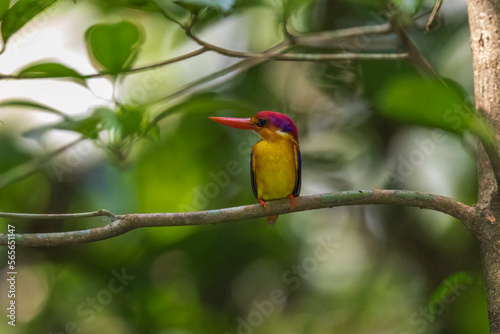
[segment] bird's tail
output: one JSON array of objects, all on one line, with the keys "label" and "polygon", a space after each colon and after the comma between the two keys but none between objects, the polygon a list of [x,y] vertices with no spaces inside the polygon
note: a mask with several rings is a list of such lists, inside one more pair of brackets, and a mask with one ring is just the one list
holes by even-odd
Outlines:
[{"label": "bird's tail", "polygon": [[275,224],[279,216],[277,215],[275,216],[267,216],[266,219],[266,223],[271,226]]}]

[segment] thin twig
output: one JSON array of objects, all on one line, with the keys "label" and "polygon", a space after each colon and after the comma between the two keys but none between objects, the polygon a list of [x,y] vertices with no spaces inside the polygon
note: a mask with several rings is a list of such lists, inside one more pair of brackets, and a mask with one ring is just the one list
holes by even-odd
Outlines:
[{"label": "thin twig", "polygon": [[329,44],[348,38],[354,37],[362,35],[366,36],[371,35],[384,34],[392,32],[392,27],[390,23],[385,23],[378,25],[369,25],[365,26],[348,28],[336,30],[313,33],[301,35],[297,35],[293,36],[293,42],[300,45],[309,46],[315,46]]},{"label": "thin twig", "polygon": [[409,61],[411,62],[424,73],[433,77],[437,78],[442,81],[439,75],[422,54],[416,45],[407,34],[403,28],[399,27],[396,31],[398,35],[403,47],[407,51]]},{"label": "thin twig", "polygon": [[188,34],[195,42],[209,50],[225,56],[239,58],[254,58],[259,59],[259,58],[284,61],[331,61],[361,59],[372,59],[385,60],[404,59],[408,58],[408,53],[348,53],[344,52],[323,54],[319,53],[310,54],[304,53],[289,53],[281,54],[283,53],[274,54],[255,52],[243,52],[226,49],[209,43],[202,40],[189,31]]},{"label": "thin twig", "polygon": [[[152,69],[168,65],[188,59],[202,54],[208,50],[203,47],[200,48],[185,54],[157,63],[129,69],[118,72],[120,74],[131,73],[135,73]],[[111,73],[107,71],[103,71],[101,72],[82,76],[82,79],[88,79],[104,77],[110,75]],[[0,74],[0,80],[3,79],[41,79],[40,77],[21,77],[14,75],[6,75]],[[56,78],[64,78],[62,77],[53,77],[47,76],[42,79]]]},{"label": "thin twig", "polygon": [[[212,82],[229,74],[236,75],[255,66],[268,62],[271,59],[257,58],[247,58],[239,62],[221,70],[210,74],[192,82],[191,82],[175,91],[149,102],[148,105],[154,105],[166,100],[170,104],[172,101],[190,93],[195,89],[210,82]],[[287,42],[282,42],[263,52],[278,53],[286,52],[290,46],[289,46]],[[155,125],[164,118],[170,114],[170,110],[167,109],[156,115],[148,127],[149,128]]]},{"label": "thin twig", "polygon": [[[332,43],[336,41],[355,36],[364,35],[381,34],[391,32],[391,25],[387,22],[386,24],[357,27],[293,36],[292,40],[298,45],[311,46],[326,42]],[[212,51],[225,51],[227,56],[242,58],[264,58],[267,60],[304,61],[323,61],[353,59],[385,59],[404,58],[403,54],[392,56],[386,56],[386,54],[375,54],[372,56],[353,54],[348,54],[344,57],[336,54],[331,56],[324,56],[324,59],[317,59],[314,55],[308,54],[303,55],[295,54],[288,56],[277,54],[270,56],[267,51],[260,53],[242,53],[238,54],[230,50],[226,50],[212,45]],[[209,50],[203,45],[200,49],[157,63],[135,68],[120,71],[119,74],[134,73],[149,70],[182,61],[202,54]],[[85,75],[81,78],[86,79],[98,78],[110,75],[106,70],[101,72]],[[10,75],[0,74],[0,80],[5,79],[42,79],[40,78],[20,77],[16,75]],[[287,44],[288,40],[274,46]],[[48,76],[43,78],[62,78],[64,77],[52,77]]]},{"label": "thin twig", "polygon": [[[121,74],[130,73],[135,73],[139,72],[153,69],[158,67],[162,67],[168,65],[182,61],[195,57],[202,54],[208,50],[203,47],[200,48],[185,54],[166,60],[161,62],[140,67],[122,71]],[[100,73],[84,76],[85,79],[102,77],[111,74],[108,72],[102,72]]]},{"label": "thin twig", "polygon": [[[392,31],[391,25],[387,22],[386,24],[357,27],[321,32],[293,36],[293,38],[285,40],[262,52],[265,56],[260,58],[256,57],[246,58],[235,64],[194,81],[182,87],[175,91],[151,101],[146,105],[156,105],[164,101],[170,104],[174,100],[192,92],[193,90],[230,74],[236,75],[255,66],[268,62],[275,59],[267,56],[270,54],[279,55],[287,52],[295,46],[290,44],[291,40],[297,45],[308,46],[314,46],[320,43],[328,42],[330,44],[336,41],[356,36],[388,33]],[[150,124],[150,128],[171,113],[168,109],[158,114]],[[217,84],[221,84],[220,80]]]},{"label": "thin twig", "polygon": [[[168,226],[189,226],[231,222],[274,215],[290,213],[290,203],[288,199],[268,201],[268,213],[258,204],[222,209],[195,212],[175,213],[131,214],[115,216],[104,210],[83,214],[89,216],[108,216],[112,221],[104,226],[85,230],[65,232],[24,234],[18,234],[10,235],[10,239],[15,239],[17,246],[42,247],[68,245],[98,241],[121,235],[136,228]],[[297,197],[295,201],[295,207],[294,212],[341,206],[358,205],[383,204],[418,207],[442,212],[460,220],[468,227],[472,221],[478,219],[475,208],[447,197],[402,190],[376,190],[369,190],[349,191]],[[9,234],[0,234],[0,245],[7,245]],[[32,215],[26,216],[22,214],[16,218],[48,218],[44,215]],[[61,218],[82,217],[81,214],[68,214],[52,218]],[[16,217],[10,214],[2,213],[0,216]]]},{"label": "thin twig", "polygon": [[12,213],[0,212],[0,218],[6,218],[29,219],[35,219],[52,220],[72,218],[85,218],[102,216],[106,216],[113,220],[115,219],[115,215],[108,211],[103,209],[97,211],[78,213],[56,214],[38,214],[16,213]]},{"label": "thin twig", "polygon": [[432,12],[430,16],[426,25],[426,31],[430,31],[431,28],[434,23],[443,1],[444,0],[436,0],[436,2]]}]

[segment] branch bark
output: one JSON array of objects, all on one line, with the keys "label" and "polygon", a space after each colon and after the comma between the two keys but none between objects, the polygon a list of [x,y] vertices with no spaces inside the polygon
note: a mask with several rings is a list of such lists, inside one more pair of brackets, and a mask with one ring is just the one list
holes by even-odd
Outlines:
[{"label": "branch bark", "polygon": [[[468,11],[471,36],[470,40],[472,52],[476,107],[476,111],[493,125],[496,135],[493,143],[498,143],[500,132],[500,59],[499,55],[500,45],[500,2],[488,0],[468,0]],[[490,333],[495,334],[500,333],[500,229],[497,222],[500,218],[500,203],[498,193],[498,185],[494,176],[499,174],[499,170],[495,171],[487,157],[493,149],[498,156],[498,145],[494,145],[488,148],[488,152],[482,147],[478,147],[478,176],[479,180],[478,209],[490,218],[486,224],[472,224],[471,229],[479,243],[481,254],[488,306],[488,313],[490,325]]]},{"label": "branch bark", "polygon": [[[77,231],[49,233],[23,234],[15,234],[16,246],[43,247],[70,245],[98,241],[118,236],[137,228],[148,227],[205,225],[210,224],[231,222],[274,215],[290,213],[290,204],[288,199],[270,201],[268,205],[269,212],[266,213],[260,204],[205,211],[181,213],[162,213],[115,215],[105,210],[86,213],[53,215],[39,214],[0,213],[0,217],[24,219],[59,219],[104,216],[109,217],[111,222],[101,227]],[[347,191],[336,193],[328,193],[317,195],[296,197],[294,212],[341,206],[383,204],[418,207],[442,212],[461,220],[467,227],[478,217],[475,208],[447,197],[402,190],[374,190]],[[7,245],[9,234],[0,234],[0,245]]]}]

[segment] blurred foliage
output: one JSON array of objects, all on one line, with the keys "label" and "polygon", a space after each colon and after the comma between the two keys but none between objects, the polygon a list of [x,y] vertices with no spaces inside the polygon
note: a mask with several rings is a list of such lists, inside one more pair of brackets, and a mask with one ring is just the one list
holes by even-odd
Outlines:
[{"label": "blurred foliage", "polygon": [[13,4],[5,13],[2,18],[1,30],[4,43],[13,35],[27,23],[41,13],[54,4],[58,0],[20,0]]},{"label": "blurred foliage", "polygon": [[124,21],[112,24],[106,24],[94,25],[88,29],[85,36],[90,58],[93,60],[97,68],[102,68],[114,75],[129,69],[136,58],[143,40],[141,30],[138,25],[127,21]]},{"label": "blurred foliage", "polygon": [[480,126],[471,124],[478,121],[474,116],[474,114],[467,102],[465,92],[453,89],[460,86],[458,84],[451,82],[453,86],[447,85],[445,81],[432,80],[415,77],[407,77],[405,78],[395,78],[393,81],[386,85],[385,89],[380,91],[378,106],[382,113],[390,118],[397,119],[410,123],[440,128],[461,135],[465,132]]},{"label": "blurred foliage", "polygon": [[[57,56],[32,60],[10,72],[43,88],[49,77],[66,85],[55,93],[55,100],[82,103],[79,113],[69,113],[55,101],[31,98],[28,85],[25,96],[0,100],[0,182],[17,175],[76,137],[87,138],[13,184],[0,189],[0,211],[54,213],[91,211],[104,208],[116,214],[143,212],[179,212],[220,208],[254,203],[249,180],[250,149],[258,139],[254,134],[223,127],[206,119],[210,116],[248,117],[260,110],[285,111],[299,127],[303,167],[303,195],[361,188],[403,188],[446,195],[471,204],[477,197],[475,157],[465,134],[478,128],[469,111],[472,82],[465,79],[471,71],[470,54],[455,50],[469,40],[458,33],[467,29],[466,11],[442,14],[440,27],[425,35],[423,22],[434,5],[434,1],[310,0],[213,0],[11,1],[0,1],[4,50],[0,57],[17,57],[26,52],[15,40],[27,36],[23,26],[39,29],[68,29],[67,46],[83,52],[75,63]],[[18,317],[15,329],[0,321],[1,333],[326,333],[487,333],[487,313],[477,245],[460,222],[439,213],[399,207],[363,207],[313,211],[281,216],[274,228],[267,226],[263,219],[205,227],[173,227],[140,229],[102,242],[66,247],[31,249],[18,247]],[[455,68],[444,81],[425,79],[411,63],[403,60],[362,60],[322,63],[267,62],[246,67],[224,57],[206,54],[164,67],[129,73],[131,69],[161,62],[194,49],[184,30],[194,22],[194,30],[212,43],[232,49],[263,50],[284,39],[288,31],[314,32],[385,23],[388,15],[403,17],[409,35],[439,74],[453,53]],[[305,52],[400,50],[396,37],[363,35],[338,44],[305,48]],[[58,221],[1,220],[16,227],[18,233],[87,229],[107,223],[105,218]],[[75,89],[97,97],[97,102],[71,101]],[[0,304],[4,307],[9,300],[2,289]],[[44,47],[50,48],[54,40],[43,40]],[[27,47],[37,38],[29,35]],[[231,65],[236,71],[223,73]],[[2,267],[2,281],[8,270]]]}]

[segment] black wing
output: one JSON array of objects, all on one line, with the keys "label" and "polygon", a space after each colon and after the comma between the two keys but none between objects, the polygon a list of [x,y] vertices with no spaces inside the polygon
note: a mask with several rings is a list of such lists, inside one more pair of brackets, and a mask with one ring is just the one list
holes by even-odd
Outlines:
[{"label": "black wing", "polygon": [[251,180],[252,190],[254,195],[257,200],[258,198],[258,193],[257,189],[256,178],[255,167],[253,159],[253,151],[252,149],[251,156],[250,164],[251,176]]},{"label": "black wing", "polygon": [[298,146],[294,146],[295,153],[296,171],[296,175],[295,186],[292,192],[293,196],[299,196],[301,188],[301,157],[300,150]]}]

